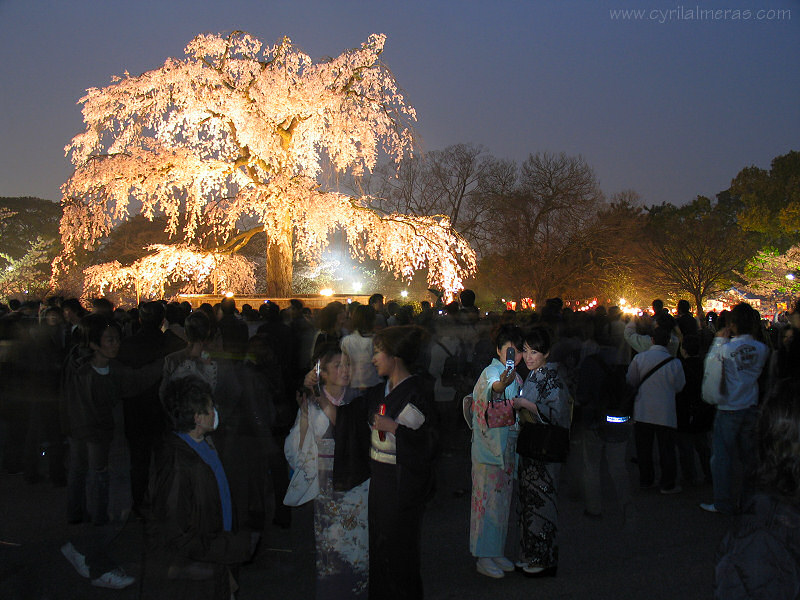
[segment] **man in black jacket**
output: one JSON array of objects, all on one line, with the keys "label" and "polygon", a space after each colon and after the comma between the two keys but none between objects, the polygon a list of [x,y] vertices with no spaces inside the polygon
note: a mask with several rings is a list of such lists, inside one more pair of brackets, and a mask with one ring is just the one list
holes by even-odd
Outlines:
[{"label": "man in black jacket", "polygon": [[150,488],[148,522],[148,545],[154,573],[162,580],[154,587],[166,598],[229,600],[236,586],[232,584],[235,567],[250,558],[258,538],[256,534],[236,531],[235,513],[224,468],[209,436],[218,426],[219,420],[210,385],[197,375],[188,375],[170,381],[165,388],[164,405],[172,422],[173,431],[165,435],[163,445],[157,456]]}]

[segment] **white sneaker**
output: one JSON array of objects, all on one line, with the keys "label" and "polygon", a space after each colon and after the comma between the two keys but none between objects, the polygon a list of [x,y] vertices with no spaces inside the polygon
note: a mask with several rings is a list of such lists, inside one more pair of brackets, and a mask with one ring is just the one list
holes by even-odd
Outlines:
[{"label": "white sneaker", "polygon": [[476,566],[477,572],[483,575],[493,578],[504,578],[504,573],[494,562],[491,558],[484,557],[478,559]]},{"label": "white sneaker", "polygon": [[91,580],[91,584],[98,587],[113,589],[122,589],[129,586],[135,582],[135,578],[126,574],[121,568],[117,568],[103,574],[97,578]]},{"label": "white sneaker", "polygon": [[513,572],[515,569],[515,565],[508,558],[504,557],[493,557],[492,560],[498,568],[505,572]]},{"label": "white sneaker", "polygon": [[85,556],[79,552],[70,541],[61,547],[61,552],[64,556],[80,575],[85,578],[90,578],[90,573],[89,568],[85,560]]}]

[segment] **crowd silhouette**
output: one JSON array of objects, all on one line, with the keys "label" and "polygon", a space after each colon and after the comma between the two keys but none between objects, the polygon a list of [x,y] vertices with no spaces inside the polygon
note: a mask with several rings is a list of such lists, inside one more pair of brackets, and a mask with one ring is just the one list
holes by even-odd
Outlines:
[{"label": "crowd silhouette", "polygon": [[[255,309],[227,297],[215,306],[150,300],[126,311],[101,297],[85,304],[74,298],[0,304],[0,467],[34,485],[66,486],[64,517],[71,526],[60,552],[94,586],[121,589],[135,581],[112,560],[113,535],[128,519],[141,519],[157,568],[149,569],[151,597],[231,598],[238,575],[271,527],[292,528],[292,507],[313,501],[318,598],[421,598],[420,549],[424,507],[435,491],[439,456],[472,452],[470,548],[479,574],[500,580],[517,569],[530,577],[557,576],[559,464],[517,454],[517,439],[525,423],[540,421],[568,428],[580,454],[578,475],[587,520],[617,511],[628,524],[641,518],[631,486],[631,472],[637,473],[641,493],[679,494],[685,486],[708,486],[706,511],[742,515],[746,522],[725,539],[716,575],[718,597],[744,597],[775,588],[756,578],[735,581],[748,539],[768,531],[780,591],[798,585],[798,539],[763,515],[770,510],[798,519],[796,456],[786,457],[785,427],[797,427],[796,380],[800,371],[800,304],[770,324],[746,303],[698,321],[683,300],[673,316],[656,300],[651,310],[630,317],[614,306],[574,313],[555,297],[538,311],[480,311],[467,289],[449,305],[400,305],[375,294],[366,304],[333,302],[314,312],[295,299],[283,306],[267,301]],[[604,506],[602,463],[606,462],[617,506]],[[508,400],[510,420],[495,423],[494,404]],[[463,446],[467,428],[472,429],[472,448]],[[628,395],[633,402],[627,411],[618,405]]]}]

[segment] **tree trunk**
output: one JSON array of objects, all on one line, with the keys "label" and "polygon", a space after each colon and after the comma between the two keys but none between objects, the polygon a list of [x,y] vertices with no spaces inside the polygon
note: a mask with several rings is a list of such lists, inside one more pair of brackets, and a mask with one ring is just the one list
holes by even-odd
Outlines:
[{"label": "tree trunk", "polygon": [[695,298],[697,310],[697,318],[703,327],[705,323],[705,315],[703,310],[702,303],[703,298],[699,295],[695,295]]},{"label": "tree trunk", "polygon": [[284,218],[279,236],[274,239],[268,237],[266,256],[266,292],[268,296],[286,298],[292,295],[293,252],[292,247],[292,229],[291,216],[287,213]]}]

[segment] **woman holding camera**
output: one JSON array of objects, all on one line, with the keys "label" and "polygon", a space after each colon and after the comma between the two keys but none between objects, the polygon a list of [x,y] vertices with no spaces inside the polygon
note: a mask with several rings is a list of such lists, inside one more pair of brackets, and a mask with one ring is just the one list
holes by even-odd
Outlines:
[{"label": "woman holding camera", "polygon": [[313,499],[317,573],[316,598],[365,598],[367,593],[368,557],[367,501],[369,489],[369,476],[365,456],[361,461],[350,452],[362,428],[364,444],[367,436],[365,419],[352,420],[348,408],[357,393],[349,387],[350,373],[348,360],[336,343],[329,343],[318,348],[313,360],[319,367],[306,375],[304,382],[306,389],[312,391],[303,395],[296,423],[286,440],[284,448],[288,462],[295,471],[284,502],[295,506]]},{"label": "woman holding camera", "polygon": [[[504,556],[513,483],[513,474],[517,433],[512,404],[522,382],[514,369],[522,357],[522,332],[516,325],[507,324],[500,327],[495,337],[496,356],[481,374],[473,390],[471,459],[472,463],[472,493],[470,523],[470,553],[477,558],[476,568],[478,573],[494,578],[503,578],[505,572],[514,571],[514,564]],[[499,427],[491,416],[487,421],[487,411],[507,410],[511,411],[511,423]]]}]

